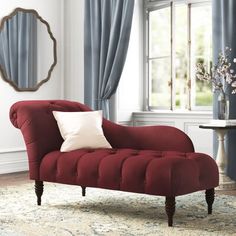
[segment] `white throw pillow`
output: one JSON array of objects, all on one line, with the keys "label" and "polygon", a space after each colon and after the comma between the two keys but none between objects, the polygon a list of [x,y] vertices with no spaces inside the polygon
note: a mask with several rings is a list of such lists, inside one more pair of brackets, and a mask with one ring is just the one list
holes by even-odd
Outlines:
[{"label": "white throw pillow", "polygon": [[56,120],[61,134],[64,140],[60,150],[62,152],[66,152],[82,148],[112,148],[108,141],[106,139],[103,133],[102,126],[102,111],[80,112],[67,112],[53,111],[53,114]]}]

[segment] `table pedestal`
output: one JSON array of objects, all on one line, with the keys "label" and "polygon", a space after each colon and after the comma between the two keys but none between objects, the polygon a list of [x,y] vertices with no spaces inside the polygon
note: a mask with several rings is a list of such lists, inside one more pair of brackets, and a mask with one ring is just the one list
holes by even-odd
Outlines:
[{"label": "table pedestal", "polygon": [[226,132],[227,134],[227,129],[215,129],[216,133],[218,137],[218,149],[217,153],[216,162],[218,166],[219,170],[219,185],[217,189],[220,190],[231,190],[236,189],[236,183],[227,176],[225,171],[227,166],[227,157],[225,151],[224,143]]}]

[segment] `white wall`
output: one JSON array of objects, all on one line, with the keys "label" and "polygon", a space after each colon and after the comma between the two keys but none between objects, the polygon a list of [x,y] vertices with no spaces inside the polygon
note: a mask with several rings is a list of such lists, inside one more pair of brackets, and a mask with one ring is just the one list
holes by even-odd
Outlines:
[{"label": "white wall", "polygon": [[126,124],[128,125],[131,120],[133,111],[138,111],[142,110],[143,104],[143,29],[143,1],[135,0],[134,13],[133,15],[132,26],[129,45],[127,56],[117,93],[117,121],[122,124]]},{"label": "white wall", "polygon": [[84,15],[84,0],[65,0],[65,26],[64,30],[65,42],[65,77],[66,81],[65,86],[65,98],[69,100],[79,101],[83,103],[84,99],[84,46],[83,48],[84,42],[84,19],[83,21]]},{"label": "white wall", "polygon": [[63,14],[63,0],[20,0],[0,0],[0,19],[13,11],[16,7],[20,7],[30,9],[34,9],[49,23],[52,32],[57,41],[57,55],[58,59],[57,64],[52,73],[51,78],[49,81],[41,86],[37,92],[17,92],[7,83],[0,78],[0,153],[0,173],[4,173],[25,170],[28,166],[26,157],[25,148],[22,137],[19,130],[15,129],[9,121],[9,107],[15,102],[20,100],[51,99],[60,99],[64,97],[63,78],[63,57],[64,51],[62,50],[64,29]]}]

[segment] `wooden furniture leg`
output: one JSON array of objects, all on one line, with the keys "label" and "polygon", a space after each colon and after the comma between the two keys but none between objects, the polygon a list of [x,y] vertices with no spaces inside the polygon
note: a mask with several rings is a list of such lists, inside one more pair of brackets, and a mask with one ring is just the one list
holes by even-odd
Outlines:
[{"label": "wooden furniture leg", "polygon": [[175,197],[166,197],[165,206],[166,213],[168,217],[168,226],[173,226],[173,216],[175,212]]},{"label": "wooden furniture leg", "polygon": [[35,191],[37,198],[37,205],[41,205],[41,197],[43,193],[44,186],[43,181],[35,181]]},{"label": "wooden furniture leg", "polygon": [[82,196],[85,196],[86,194],[86,187],[81,187],[82,189]]},{"label": "wooden furniture leg", "polygon": [[212,214],[212,206],[214,201],[214,197],[215,193],[214,188],[213,189],[209,189],[205,191],[205,197],[208,207],[208,214]]}]

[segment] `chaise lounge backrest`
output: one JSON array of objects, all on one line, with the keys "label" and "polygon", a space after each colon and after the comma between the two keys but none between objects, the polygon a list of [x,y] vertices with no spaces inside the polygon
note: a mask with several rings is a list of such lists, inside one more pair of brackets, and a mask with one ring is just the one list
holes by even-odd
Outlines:
[{"label": "chaise lounge backrest", "polygon": [[[10,118],[15,127],[21,129],[26,144],[29,161],[30,174],[30,178],[37,180],[39,177],[39,168],[42,158],[48,153],[55,150],[59,150],[63,140],[60,134],[56,121],[53,116],[52,111],[65,111],[67,112],[90,111],[91,109],[81,103],[62,100],[40,100],[36,101],[21,101],[16,103],[11,107],[10,114]],[[145,149],[149,150],[168,151],[193,152],[194,148],[192,142],[188,136],[181,131],[173,127],[165,126],[133,127],[120,126],[105,119],[103,121],[103,130],[106,137],[109,142],[114,149],[121,148],[129,148],[141,150]]]}]

